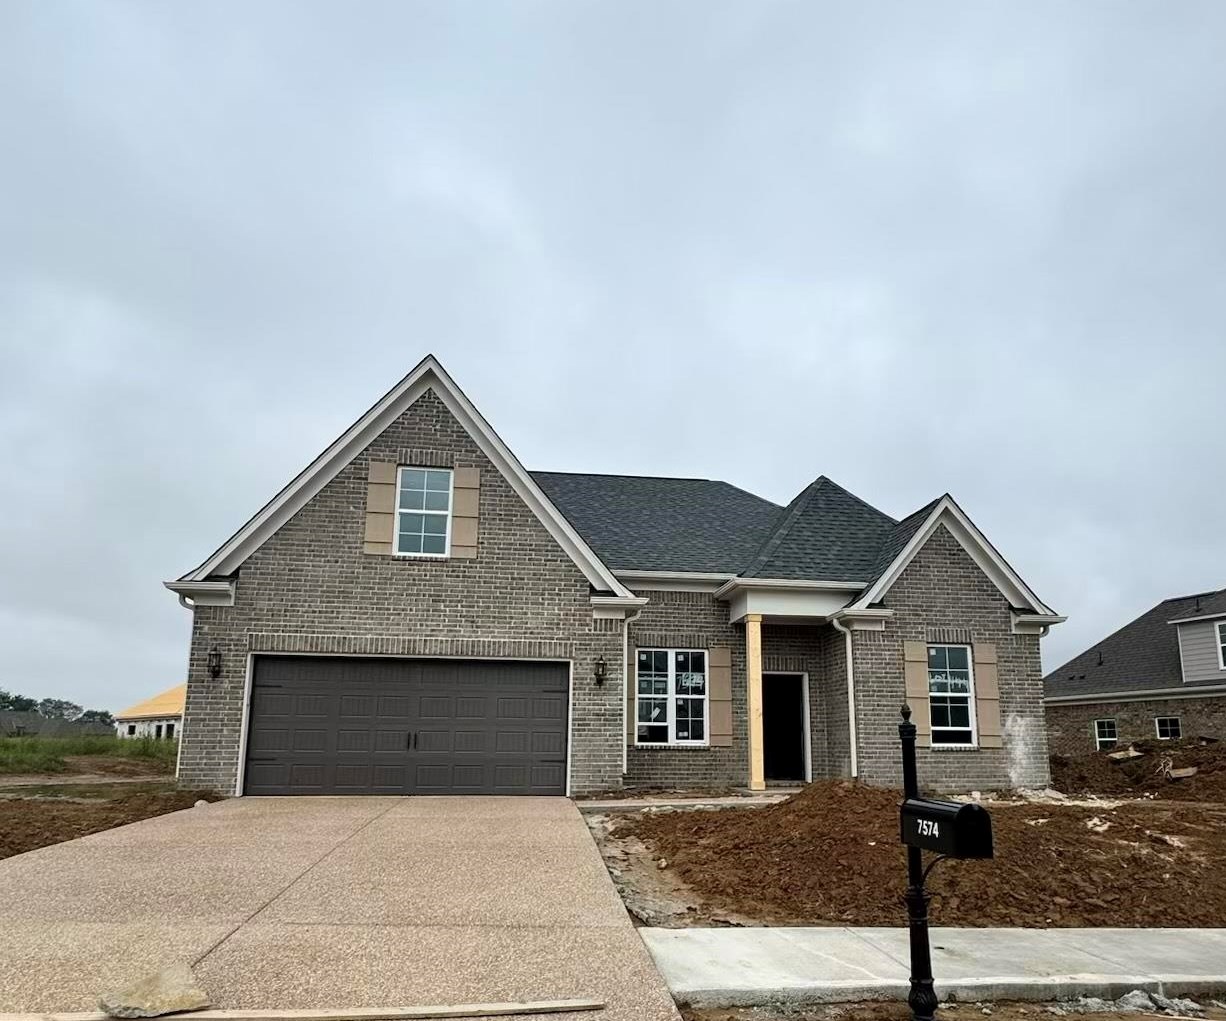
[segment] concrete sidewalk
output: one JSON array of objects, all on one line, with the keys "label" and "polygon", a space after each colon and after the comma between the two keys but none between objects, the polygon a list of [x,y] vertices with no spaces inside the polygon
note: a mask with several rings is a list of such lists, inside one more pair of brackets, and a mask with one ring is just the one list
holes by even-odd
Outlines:
[{"label": "concrete sidewalk", "polygon": [[[1226,929],[977,929],[933,928],[931,938],[937,993],[944,1000],[1059,1000],[1085,995],[1114,999],[1136,988],[1169,996],[1226,995]],[[676,1000],[695,1006],[752,1006],[783,1003],[822,1003],[905,998],[908,990],[908,942],[905,928],[647,928],[639,930]]]},{"label": "concrete sidewalk", "polygon": [[0,1012],[92,1010],[98,995],[175,961],[188,961],[218,1008],[306,1008],[460,1003],[589,997],[606,1000],[609,1021],[676,1021],[673,1002],[620,901],[586,826],[572,803],[562,798],[430,797],[325,797],[317,798],[242,798],[182,811],[0,860],[0,887],[6,891],[0,938]]}]

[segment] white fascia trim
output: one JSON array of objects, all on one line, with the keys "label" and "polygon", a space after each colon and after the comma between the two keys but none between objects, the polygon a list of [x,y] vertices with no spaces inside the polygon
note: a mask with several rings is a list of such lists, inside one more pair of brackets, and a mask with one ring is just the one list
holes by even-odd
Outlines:
[{"label": "white fascia trim", "polygon": [[1169,688],[1148,689],[1135,691],[1107,692],[1075,695],[1045,696],[1043,700],[1045,705],[1084,705],[1113,702],[1158,700],[1165,699],[1188,699],[1206,697],[1215,697],[1226,695],[1226,684],[1211,684]]},{"label": "white fascia trim", "polygon": [[594,618],[607,619],[611,618],[620,620],[632,615],[636,616],[649,602],[648,597],[630,596],[591,596],[590,600]]},{"label": "white fascia trim", "polygon": [[1173,625],[1226,618],[1226,611],[1211,613],[1174,619],[1166,622]]},{"label": "white fascia trim", "polygon": [[631,595],[554,506],[518,460],[432,354],[427,356],[406,376],[258,512],[201,566],[183,577],[182,581],[199,581],[216,574],[229,574],[311,499],[416,400],[431,388],[465,429],[595,588],[623,596]]},{"label": "white fascia trim", "polygon": [[1052,626],[1065,622],[1069,618],[1065,616],[1052,614],[1030,614],[1011,612],[1012,632],[1016,634],[1039,634],[1045,637]]},{"label": "white fascia trim", "polygon": [[894,610],[887,608],[867,608],[863,609],[844,609],[833,615],[830,619],[838,630],[866,630],[883,631],[885,627],[885,622],[894,616]]},{"label": "white fascia trim", "polygon": [[233,606],[235,599],[235,582],[232,578],[223,580],[193,581],[168,581],[163,583],[165,587],[179,596],[181,602],[188,598],[196,605],[208,605]]},{"label": "white fascia trim", "polygon": [[713,592],[733,576],[725,573],[641,570],[618,570],[614,572],[617,578],[631,588],[653,589],[667,591],[708,591]]},{"label": "white fascia trim", "polygon": [[976,563],[1009,601],[1012,606],[1028,609],[1036,614],[1057,616],[1051,608],[1044,604],[1016,573],[949,495],[944,495],[933,509],[924,525],[912,538],[878,580],[857,599],[850,609],[866,608],[880,600],[896,581],[940,524],[944,524]]},{"label": "white fascia trim", "polygon": [[778,579],[743,577],[732,577],[715,591],[715,598],[723,600],[738,590],[756,589],[760,590],[783,589],[818,591],[845,591],[849,593],[858,592],[864,588],[864,582],[848,581],[821,581],[798,579]]}]

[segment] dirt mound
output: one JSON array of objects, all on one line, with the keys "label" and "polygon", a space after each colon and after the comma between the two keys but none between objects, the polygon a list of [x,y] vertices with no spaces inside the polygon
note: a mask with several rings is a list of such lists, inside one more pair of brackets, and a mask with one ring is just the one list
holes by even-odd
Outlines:
[{"label": "dirt mound", "polygon": [[92,833],[174,811],[192,807],[197,800],[217,801],[219,796],[210,792],[176,790],[151,793],[145,792],[120,796],[112,800],[88,800],[72,801],[56,799],[16,798],[0,800],[0,859]]},{"label": "dirt mound", "polygon": [[[1219,926],[1226,914],[1226,806],[1188,805],[1152,802],[1108,807],[1012,803],[991,805],[996,852],[995,861],[945,861],[930,877],[935,924],[974,926]],[[820,782],[776,806],[644,814],[626,825],[704,901],[705,910],[754,917],[775,924],[899,925],[904,922],[905,855],[898,836],[898,792],[846,782]]]},{"label": "dirt mound", "polygon": [[[1103,751],[1073,757],[1051,756],[1052,787],[1069,795],[1141,796],[1150,795],[1166,800],[1226,802],[1226,743],[1189,740],[1176,742],[1152,740],[1133,743],[1133,747],[1144,754],[1136,758],[1116,760]],[[1171,779],[1165,774],[1167,765],[1175,769],[1196,767],[1196,775],[1181,779]]]}]

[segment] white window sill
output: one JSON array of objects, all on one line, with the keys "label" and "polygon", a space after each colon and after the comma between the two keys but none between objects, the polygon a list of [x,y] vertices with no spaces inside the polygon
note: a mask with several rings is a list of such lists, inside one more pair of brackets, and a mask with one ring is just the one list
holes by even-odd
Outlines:
[{"label": "white window sill", "polygon": [[981,750],[979,744],[946,744],[944,745],[930,745],[930,750],[938,752],[973,752]]},{"label": "white window sill", "polygon": [[445,560],[450,559],[449,554],[402,553],[400,552],[395,552],[392,554],[394,558],[410,560],[414,559],[427,560]]},{"label": "white window sill", "polygon": [[645,749],[649,750],[654,749],[705,749],[711,747],[708,742],[688,742],[666,743],[642,743],[636,742],[632,747]]}]

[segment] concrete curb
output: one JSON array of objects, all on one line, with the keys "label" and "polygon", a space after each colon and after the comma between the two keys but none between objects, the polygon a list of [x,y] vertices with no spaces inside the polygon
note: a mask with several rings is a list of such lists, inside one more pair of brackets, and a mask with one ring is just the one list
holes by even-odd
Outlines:
[{"label": "concrete curb", "polygon": [[[934,971],[941,1000],[964,1002],[1003,1000],[1042,1001],[1069,1000],[1082,996],[1115,999],[1135,989],[1170,996],[1221,996],[1226,993],[1226,929],[1049,930],[940,928],[932,931]],[[907,937],[905,928],[779,928],[643,929],[639,931],[677,1002],[696,1007],[743,1007],[905,999],[908,990]]]}]

